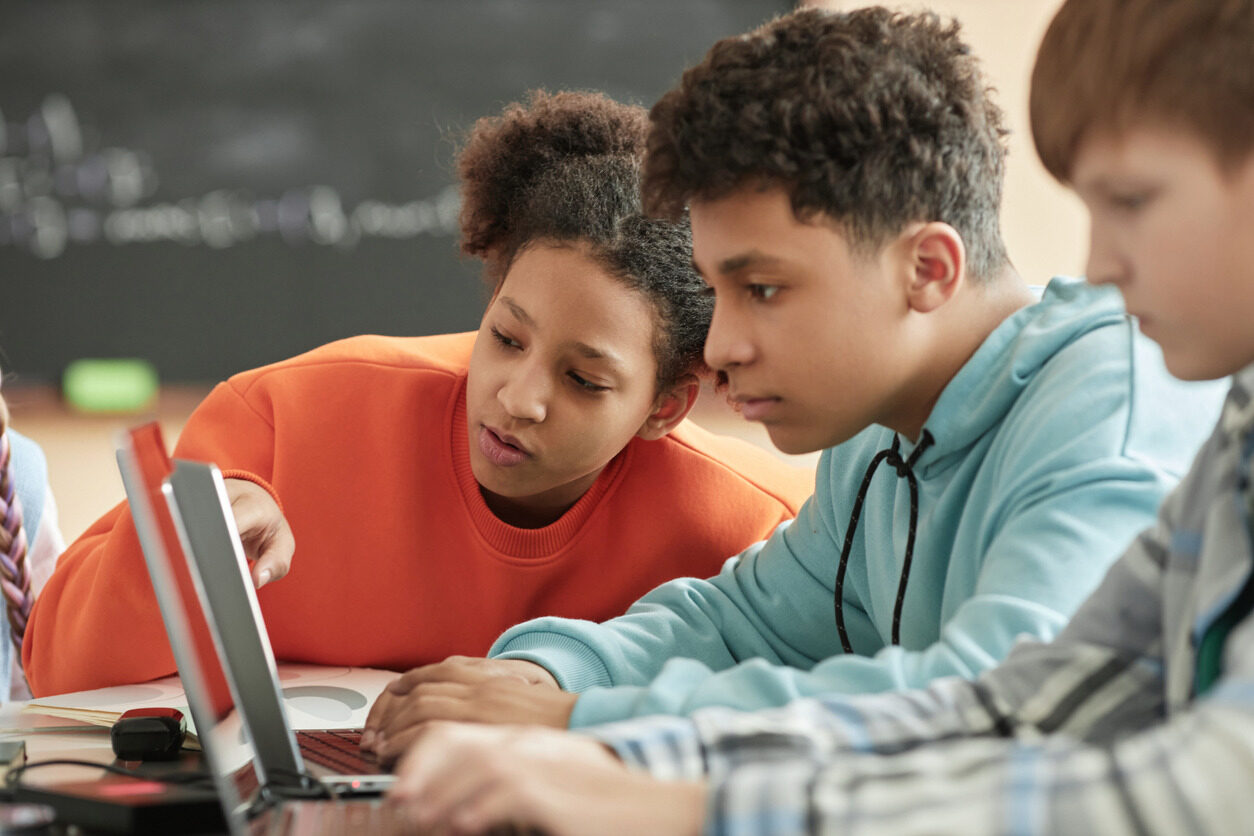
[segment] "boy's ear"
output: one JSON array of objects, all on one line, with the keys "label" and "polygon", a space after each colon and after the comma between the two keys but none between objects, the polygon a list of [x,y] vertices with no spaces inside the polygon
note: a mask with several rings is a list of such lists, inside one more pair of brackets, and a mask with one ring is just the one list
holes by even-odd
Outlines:
[{"label": "boy's ear", "polygon": [[937,309],[953,297],[965,282],[965,246],[959,233],[951,225],[941,222],[927,222],[908,234],[904,242],[909,263],[907,295],[910,306],[915,311],[926,313]]},{"label": "boy's ear", "polygon": [[662,438],[675,428],[689,413],[694,406],[700,390],[699,379],[694,375],[686,375],[668,389],[659,395],[654,404],[654,408],[636,434],[644,440],[656,440]]}]

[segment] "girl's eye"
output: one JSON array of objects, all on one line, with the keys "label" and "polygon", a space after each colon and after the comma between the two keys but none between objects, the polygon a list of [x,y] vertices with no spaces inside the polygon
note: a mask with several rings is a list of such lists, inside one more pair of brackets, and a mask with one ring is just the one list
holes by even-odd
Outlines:
[{"label": "girl's eye", "polygon": [[491,332],[495,340],[504,347],[515,349],[521,349],[521,345],[516,341],[503,333],[493,326]]},{"label": "girl's eye", "polygon": [[570,371],[567,376],[581,389],[590,392],[599,392],[608,391],[609,387],[596,384],[587,380],[574,371]]},{"label": "girl's eye", "polygon": [[780,288],[776,286],[760,284],[748,284],[747,289],[750,296],[761,301],[768,301],[778,292]]}]

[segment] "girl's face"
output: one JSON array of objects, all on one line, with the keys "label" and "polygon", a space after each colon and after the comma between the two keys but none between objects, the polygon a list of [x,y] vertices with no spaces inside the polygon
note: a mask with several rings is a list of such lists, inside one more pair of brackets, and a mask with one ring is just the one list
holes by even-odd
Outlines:
[{"label": "girl's face", "polygon": [[552,522],[583,495],[606,465],[643,428],[654,410],[657,366],[653,351],[654,323],[651,308],[643,295],[622,285],[579,248],[539,244],[527,248],[515,260],[485,312],[470,361],[467,388],[467,423],[471,466],[490,508],[506,522],[531,528]]}]

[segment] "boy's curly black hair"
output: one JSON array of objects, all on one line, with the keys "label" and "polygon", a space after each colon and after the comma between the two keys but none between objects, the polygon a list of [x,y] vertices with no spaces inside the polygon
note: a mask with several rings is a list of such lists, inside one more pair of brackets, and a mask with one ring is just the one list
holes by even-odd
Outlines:
[{"label": "boy's curly black hair", "polygon": [[688,374],[705,370],[702,353],[714,306],[692,266],[691,238],[686,219],[662,220],[643,216],[638,182],[648,126],[647,112],[596,93],[532,91],[526,104],[513,103],[499,116],[480,119],[473,127],[457,161],[462,189],[461,250],[484,260],[486,280],[497,289],[520,253],[534,243],[582,247],[613,276],[644,295],[653,306],[655,326],[653,343],[659,392]]},{"label": "boy's curly black hair", "polygon": [[945,23],[933,14],[905,14],[874,7],[845,12],[804,9],[777,19],[748,34],[721,40],[653,108],[643,180],[645,209],[663,217],[677,217],[691,199],[718,199],[747,184],[782,185],[789,191],[794,214],[803,221],[823,213],[841,224],[855,252],[875,252],[910,221],[943,221],[954,227],[964,239],[971,275],[988,278],[1007,262],[998,222],[1005,154],[1002,117],[956,22]]}]

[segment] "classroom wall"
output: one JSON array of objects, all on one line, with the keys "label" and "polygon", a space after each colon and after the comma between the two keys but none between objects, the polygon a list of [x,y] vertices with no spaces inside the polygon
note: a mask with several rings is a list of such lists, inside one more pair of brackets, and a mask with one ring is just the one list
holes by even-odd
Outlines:
[{"label": "classroom wall", "polygon": [[[601,88],[618,98],[648,105],[718,38],[744,31],[792,5],[786,0],[581,0],[466,0],[456,3],[211,0],[187,3],[49,1],[6,7],[0,29],[0,266],[5,304],[0,305],[0,368],[25,380],[55,382],[68,362],[83,356],[141,356],[152,360],[165,381],[210,381],[356,333],[424,334],[473,327],[484,300],[475,262],[457,256],[453,156],[460,135],[472,122],[536,86]],[[1006,112],[1012,129],[1003,226],[1012,257],[1029,282],[1082,270],[1084,229],[1077,202],[1043,173],[1027,140],[1026,91],[1033,51],[1058,0],[939,0],[931,7],[961,19]],[[830,0],[825,5],[848,9],[858,3]]]},{"label": "classroom wall", "polygon": [[75,358],[135,356],[151,359],[164,381],[211,381],[360,332],[419,336],[476,327],[485,297],[476,261],[458,257],[455,153],[468,127],[535,89],[599,89],[622,101],[649,105],[719,38],[740,33],[791,7],[787,0],[425,0],[188,0],[176,3],[147,0],[46,0],[2,5],[0,16],[0,367],[22,379],[55,381]]},{"label": "classroom wall", "polygon": [[[40,259],[0,244],[0,367],[8,374],[5,385],[16,426],[41,443],[48,455],[52,484],[62,508],[62,530],[71,539],[122,496],[112,455],[112,437],[128,419],[115,416],[90,417],[69,413],[50,389],[28,386],[42,376],[53,380],[56,363],[36,356],[38,346],[20,347],[19,335],[47,330],[46,341],[65,340],[67,323],[54,312],[70,302],[90,311],[105,291],[93,266],[115,256],[126,266],[128,253],[122,248],[82,249],[79,261]],[[1024,277],[1038,283],[1054,273],[1081,272],[1087,238],[1084,215],[1077,201],[1044,173],[1031,147],[1026,114],[1028,77],[1038,41],[1060,0],[939,0],[930,7],[960,19],[993,84],[1012,130],[1002,227],[1012,256]],[[785,7],[787,3],[682,0],[694,15],[707,14],[706,25],[737,32]],[[166,386],[154,410],[172,439],[207,388]],[[30,77],[10,74],[7,81],[0,76],[0,120],[9,120],[40,101],[29,89]],[[773,450],[761,429],[728,415],[715,402],[703,402],[696,417],[717,431],[736,433]],[[461,273],[444,279],[455,284],[464,308],[446,327],[469,324],[479,300],[473,269],[446,251],[447,261]],[[374,194],[400,205],[410,197],[434,191],[408,174]],[[684,42],[694,61],[721,32],[686,32]],[[233,259],[249,250],[226,248],[199,254],[211,267],[220,255],[226,271],[240,272]],[[331,249],[319,251],[306,247],[296,257],[338,263],[353,259],[354,253]],[[500,70],[496,84],[512,83],[519,92],[528,80],[516,61]],[[290,278],[292,302],[285,316],[300,317],[307,287]],[[613,74],[604,83],[615,95],[628,96],[635,83]],[[0,64],[48,47],[35,42],[24,45],[20,53],[0,48]],[[436,175],[448,177],[433,155],[451,153],[450,142],[427,150],[427,161]],[[248,364],[246,358],[233,355],[218,358],[225,366],[224,374]],[[467,118],[487,112],[487,103],[459,103]],[[159,337],[173,344],[188,340],[185,330],[167,326],[170,331]],[[120,324],[101,315],[87,324],[101,333]],[[617,18],[592,16],[581,21],[602,31]],[[413,239],[375,243],[391,253],[410,246]],[[47,0],[59,10],[82,8],[82,4],[59,0]],[[13,304],[15,283],[29,296],[24,304]],[[351,274],[343,282],[370,283],[374,277]],[[451,248],[451,236],[431,240],[430,246]],[[425,304],[433,313],[446,298],[428,298]],[[22,109],[6,92],[26,92]],[[160,258],[176,257],[184,245],[174,244]],[[834,0],[827,5],[849,8],[862,4]],[[258,340],[256,334],[237,337],[242,346]],[[143,305],[137,313],[142,318],[159,313]],[[156,275],[155,281],[180,280],[178,276]],[[668,79],[679,71],[666,67],[661,76]],[[0,181],[0,210],[4,209],[4,183]],[[813,461],[802,456],[796,463],[813,467]],[[281,349],[262,341],[263,352]],[[5,27],[0,26],[0,47],[5,44]],[[107,144],[96,126],[95,141]],[[94,112],[82,106],[84,122]],[[263,252],[286,253],[261,246]],[[425,266],[419,257],[413,268]]]}]

